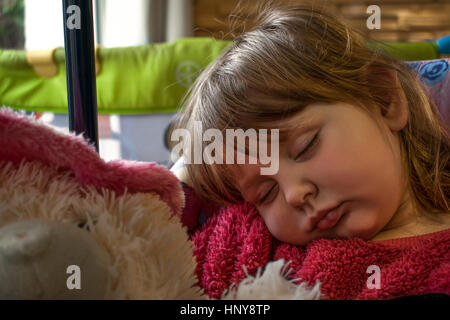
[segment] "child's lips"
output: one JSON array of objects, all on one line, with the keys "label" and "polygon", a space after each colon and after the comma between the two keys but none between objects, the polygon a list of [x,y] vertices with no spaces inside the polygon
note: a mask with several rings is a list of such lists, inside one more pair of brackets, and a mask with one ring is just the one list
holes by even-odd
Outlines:
[{"label": "child's lips", "polygon": [[324,212],[322,211],[320,215],[320,217],[315,224],[315,228],[322,230],[326,230],[330,229],[335,226],[342,216],[343,214],[342,202],[339,205],[329,210]]}]

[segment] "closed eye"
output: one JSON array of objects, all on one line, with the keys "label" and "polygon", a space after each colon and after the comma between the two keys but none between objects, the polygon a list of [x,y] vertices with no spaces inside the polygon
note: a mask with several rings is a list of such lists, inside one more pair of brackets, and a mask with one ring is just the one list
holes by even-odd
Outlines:
[{"label": "closed eye", "polygon": [[263,197],[257,201],[258,205],[260,205],[260,206],[265,204],[272,192],[277,185],[276,182]]},{"label": "closed eye", "polygon": [[296,161],[301,157],[309,154],[307,153],[311,151],[312,151],[314,147],[318,144],[319,140],[319,131],[313,138],[306,148],[305,148],[297,155],[295,159]]}]

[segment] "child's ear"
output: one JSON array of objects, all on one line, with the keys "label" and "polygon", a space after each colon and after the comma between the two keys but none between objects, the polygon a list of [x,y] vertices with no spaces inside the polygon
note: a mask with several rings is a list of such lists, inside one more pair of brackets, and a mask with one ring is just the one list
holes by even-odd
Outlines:
[{"label": "child's ear", "polygon": [[400,131],[405,127],[408,121],[408,105],[406,96],[397,75],[397,71],[389,69],[370,67],[367,78],[369,84],[384,86],[389,86],[396,87],[393,89],[382,89],[369,87],[368,89],[375,98],[381,103],[382,107],[378,110],[377,110],[385,122],[392,131]]}]

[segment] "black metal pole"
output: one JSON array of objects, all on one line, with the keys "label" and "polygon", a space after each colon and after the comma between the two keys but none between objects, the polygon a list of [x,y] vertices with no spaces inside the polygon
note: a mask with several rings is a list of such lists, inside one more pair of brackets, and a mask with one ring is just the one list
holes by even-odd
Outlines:
[{"label": "black metal pole", "polygon": [[95,145],[97,152],[99,152],[98,132],[97,109],[96,81],[94,51],[94,37],[92,0],[63,0],[64,33],[66,74],[68,105],[69,123],[69,130],[73,131],[77,134],[83,133],[83,136]]}]

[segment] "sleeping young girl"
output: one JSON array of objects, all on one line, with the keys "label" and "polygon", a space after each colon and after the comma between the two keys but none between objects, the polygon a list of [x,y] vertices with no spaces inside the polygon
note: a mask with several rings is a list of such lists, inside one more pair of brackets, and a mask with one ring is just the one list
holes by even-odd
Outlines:
[{"label": "sleeping young girl", "polygon": [[[268,151],[271,143],[279,143],[278,172],[263,176],[260,169],[269,165],[247,161],[243,164],[186,163],[185,167],[189,182],[199,197],[224,206],[245,203],[253,205],[273,237],[290,248],[284,259],[293,261],[293,250],[305,250],[294,262],[294,276],[312,283],[321,281],[325,296],[329,298],[385,298],[416,294],[437,293],[450,294],[450,168],[449,164],[450,150],[449,134],[433,101],[429,99],[415,71],[404,63],[365,46],[366,39],[334,17],[322,11],[299,6],[267,9],[259,14],[256,27],[234,39],[232,45],[199,76],[187,99],[180,123],[182,127],[194,132],[194,122],[201,122],[203,130],[216,129],[225,134],[226,129],[279,129],[279,141],[268,141]],[[204,266],[197,271],[201,284],[210,295],[217,296],[228,286],[240,278],[235,274],[252,262],[250,258],[239,263],[227,253],[221,260],[234,264],[223,278],[217,268],[206,276],[209,269]],[[366,269],[371,264],[381,266],[381,286],[375,290],[366,287]],[[397,269],[389,271],[395,264],[401,269],[415,269],[411,264],[414,259],[423,270],[397,285],[394,274],[403,274]],[[217,263],[200,250],[223,249],[224,245],[207,242],[197,247],[198,264]],[[352,252],[326,253],[328,247],[334,247],[339,239],[339,246],[353,248]],[[343,278],[344,269],[351,270],[356,260],[361,265],[357,274]],[[429,248],[440,248],[439,255],[428,253],[420,243],[435,241]],[[276,257],[284,257],[275,248],[259,266]],[[388,242],[400,251],[382,253]],[[216,289],[209,288],[206,278],[215,283]],[[415,249],[405,249],[404,244],[420,246]],[[308,260],[315,249],[322,253]],[[358,242],[357,250],[351,244],[356,238]],[[255,252],[256,261],[264,251]],[[235,219],[230,225],[242,223]],[[218,290],[217,281],[224,283]],[[352,261],[345,260],[350,255],[354,257]],[[335,291],[344,285],[346,290]]]}]

